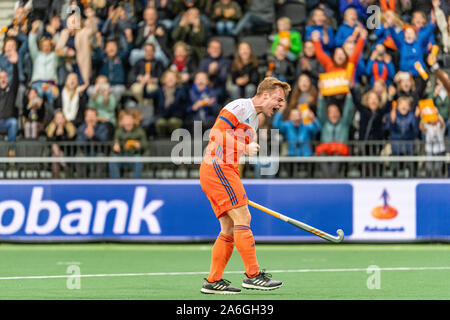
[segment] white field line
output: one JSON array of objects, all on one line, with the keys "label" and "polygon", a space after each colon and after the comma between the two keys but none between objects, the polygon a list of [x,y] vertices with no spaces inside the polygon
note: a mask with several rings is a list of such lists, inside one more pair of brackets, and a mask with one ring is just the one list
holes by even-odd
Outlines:
[{"label": "white field line", "polygon": [[[197,275],[203,275],[208,274],[208,270],[203,272],[169,272],[147,273],[132,273],[110,274],[88,274],[72,275],[74,274],[62,275],[36,276],[22,276],[0,277],[0,280],[13,280],[36,279],[46,279],[69,278],[73,278],[112,277],[128,277],[151,276],[174,276]],[[334,268],[330,269],[302,269],[280,270],[269,270],[268,273],[302,273],[325,272],[363,272],[367,271],[367,268]],[[380,271],[413,271],[446,270],[450,270],[450,266],[444,266],[440,267],[391,267],[379,268]],[[243,274],[244,271],[226,271],[225,274]]]}]

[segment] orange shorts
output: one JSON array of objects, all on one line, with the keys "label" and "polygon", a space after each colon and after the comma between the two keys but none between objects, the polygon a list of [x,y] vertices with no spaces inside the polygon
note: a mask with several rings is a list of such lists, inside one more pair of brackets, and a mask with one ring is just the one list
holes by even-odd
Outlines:
[{"label": "orange shorts", "polygon": [[211,163],[202,162],[200,169],[200,183],[203,190],[210,201],[213,210],[217,218],[219,218],[230,210],[248,204],[248,199],[239,175],[238,168],[232,165],[219,165],[214,159]]}]

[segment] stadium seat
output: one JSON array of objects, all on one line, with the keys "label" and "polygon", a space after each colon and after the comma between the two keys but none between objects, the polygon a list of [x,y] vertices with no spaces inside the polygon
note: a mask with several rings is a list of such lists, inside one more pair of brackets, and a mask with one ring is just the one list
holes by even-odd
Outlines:
[{"label": "stadium seat", "polygon": [[301,29],[306,23],[307,14],[306,13],[306,8],[305,4],[300,3],[296,2],[287,2],[281,6],[277,11],[277,19],[283,17],[287,17],[291,20],[292,28],[296,30]]},{"label": "stadium seat", "polygon": [[230,36],[216,36],[211,38],[211,40],[216,40],[220,42],[222,47],[222,53],[223,57],[230,59],[233,59],[234,55],[236,51],[236,43],[234,38]]}]

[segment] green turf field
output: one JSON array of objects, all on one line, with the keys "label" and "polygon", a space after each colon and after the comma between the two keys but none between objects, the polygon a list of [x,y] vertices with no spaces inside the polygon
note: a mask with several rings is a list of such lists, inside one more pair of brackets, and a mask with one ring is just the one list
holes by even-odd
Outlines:
[{"label": "green turf field", "polygon": [[[272,273],[273,278],[284,281],[284,286],[277,290],[268,292],[254,291],[243,291],[240,295],[226,296],[203,295],[199,291],[209,268],[211,245],[104,244],[36,245],[0,244],[0,299],[284,299],[450,299],[450,244],[418,245],[351,245],[256,245],[260,265]],[[223,278],[231,280],[233,285],[240,286],[243,267],[237,251],[235,250]],[[79,270],[81,275],[80,280],[69,278],[68,268]],[[380,267],[379,273],[367,273],[367,268],[372,265]]]}]

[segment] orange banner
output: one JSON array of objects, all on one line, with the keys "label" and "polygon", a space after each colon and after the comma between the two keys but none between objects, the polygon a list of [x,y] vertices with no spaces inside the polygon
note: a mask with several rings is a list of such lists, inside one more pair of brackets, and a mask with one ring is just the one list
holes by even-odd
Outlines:
[{"label": "orange banner", "polygon": [[419,106],[420,110],[421,120],[426,123],[433,122],[438,120],[438,110],[434,104],[433,100],[431,99],[426,99],[424,100],[420,100],[419,102]]},{"label": "orange banner", "polygon": [[321,92],[323,96],[329,96],[341,94],[346,94],[350,91],[349,84],[349,75],[348,71],[342,70],[344,71],[339,71],[319,74],[319,78],[322,84]]}]

